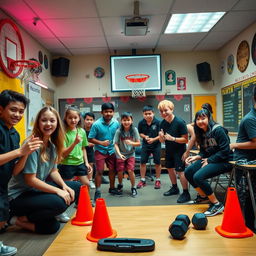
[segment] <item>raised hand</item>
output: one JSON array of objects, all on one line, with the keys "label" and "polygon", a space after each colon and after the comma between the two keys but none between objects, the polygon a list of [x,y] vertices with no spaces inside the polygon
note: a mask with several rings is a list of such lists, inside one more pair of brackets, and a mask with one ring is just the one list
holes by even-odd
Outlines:
[{"label": "raised hand", "polygon": [[78,132],[78,128],[77,131],[76,137],[74,143],[77,144],[81,142],[82,140],[83,139],[79,136]]},{"label": "raised hand", "polygon": [[38,137],[34,137],[34,135],[32,135],[29,139],[24,142],[20,148],[21,155],[28,155],[35,151],[36,150],[40,148],[43,143],[43,141]]}]

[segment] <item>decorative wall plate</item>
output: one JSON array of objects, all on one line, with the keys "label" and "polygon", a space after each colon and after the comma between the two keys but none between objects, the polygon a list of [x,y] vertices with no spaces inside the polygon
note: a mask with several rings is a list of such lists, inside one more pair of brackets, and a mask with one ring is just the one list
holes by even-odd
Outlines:
[{"label": "decorative wall plate", "polygon": [[48,69],[48,58],[46,54],[44,56],[44,65],[45,69]]},{"label": "decorative wall plate", "polygon": [[234,67],[234,57],[232,54],[228,56],[227,61],[227,68],[228,74],[232,74]]},{"label": "decorative wall plate", "polygon": [[38,59],[41,65],[42,63],[43,65],[43,54],[41,50],[39,50],[38,55]]},{"label": "decorative wall plate", "polygon": [[250,51],[248,42],[244,40],[239,45],[237,51],[237,66],[240,71],[240,72],[244,72],[246,69],[249,63]]},{"label": "decorative wall plate", "polygon": [[94,72],[94,76],[97,78],[101,78],[105,75],[105,71],[102,67],[98,67],[96,68],[95,68]]}]

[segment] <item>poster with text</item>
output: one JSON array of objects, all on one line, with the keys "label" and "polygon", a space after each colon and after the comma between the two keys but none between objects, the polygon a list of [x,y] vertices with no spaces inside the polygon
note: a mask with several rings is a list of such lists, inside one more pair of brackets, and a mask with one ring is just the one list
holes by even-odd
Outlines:
[{"label": "poster with text", "polygon": [[29,131],[30,131],[34,128],[33,127],[37,113],[39,112],[43,105],[42,103],[41,92],[41,87],[37,85],[30,81],[28,86],[29,88],[28,90],[30,102],[28,108],[28,124],[27,126]]}]

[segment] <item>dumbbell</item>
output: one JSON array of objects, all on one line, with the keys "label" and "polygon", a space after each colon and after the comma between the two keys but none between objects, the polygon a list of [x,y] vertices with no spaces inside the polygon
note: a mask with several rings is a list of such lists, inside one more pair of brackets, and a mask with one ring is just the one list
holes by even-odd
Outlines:
[{"label": "dumbbell", "polygon": [[179,240],[183,239],[187,231],[190,224],[190,220],[188,216],[183,214],[179,214],[173,222],[169,227],[169,231],[171,235],[174,239],[179,239]]},{"label": "dumbbell", "polygon": [[208,220],[206,216],[202,213],[195,213],[192,218],[192,223],[195,229],[198,230],[202,230],[206,229],[207,223],[208,225]]}]

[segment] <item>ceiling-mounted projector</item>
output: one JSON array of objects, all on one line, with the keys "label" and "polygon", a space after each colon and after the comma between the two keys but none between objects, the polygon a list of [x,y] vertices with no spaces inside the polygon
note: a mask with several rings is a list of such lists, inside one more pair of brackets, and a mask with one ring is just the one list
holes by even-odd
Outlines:
[{"label": "ceiling-mounted projector", "polygon": [[148,30],[148,22],[149,22],[148,18],[144,18],[140,17],[139,12],[139,1],[134,1],[134,16],[133,18],[125,19],[125,35],[128,36],[145,36]]},{"label": "ceiling-mounted projector", "polygon": [[135,18],[127,19],[125,21],[125,35],[128,36],[142,36],[146,35],[148,28],[148,21],[150,21],[146,18],[136,17]]}]

